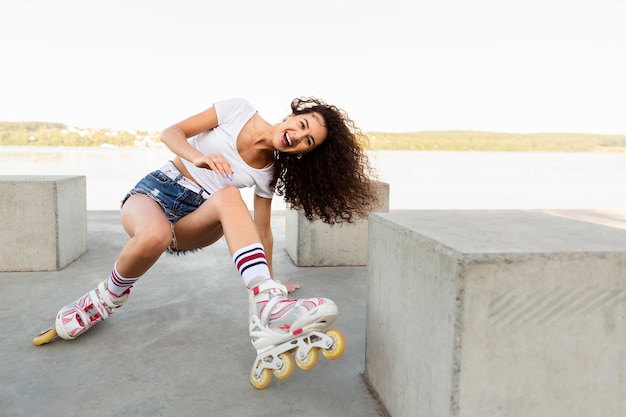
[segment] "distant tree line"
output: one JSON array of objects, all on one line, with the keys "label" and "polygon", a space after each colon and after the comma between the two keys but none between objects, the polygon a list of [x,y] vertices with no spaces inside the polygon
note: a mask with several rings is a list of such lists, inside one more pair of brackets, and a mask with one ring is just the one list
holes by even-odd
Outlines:
[{"label": "distant tree line", "polygon": [[61,123],[43,122],[0,122],[0,146],[55,146],[78,147],[118,146],[123,147],[146,146],[158,139],[158,134],[145,131],[130,131],[106,129],[99,129],[70,127]]},{"label": "distant tree line", "polygon": [[[626,152],[626,135],[614,135],[559,133],[516,134],[474,131],[424,131],[403,133],[377,132],[366,133],[368,140],[368,148],[374,150],[462,151],[507,151],[530,152]],[[0,122],[0,146],[47,146],[86,147],[109,146],[128,147],[151,146],[159,142],[159,132],[113,130],[70,127],[61,123],[41,122]]]},{"label": "distant tree line", "polygon": [[424,132],[401,133],[370,132],[368,135],[371,148],[381,150],[409,150],[432,151],[506,151],[529,152],[626,152],[626,135],[610,135],[567,133],[544,133],[522,134],[503,133],[472,131],[422,131]]}]

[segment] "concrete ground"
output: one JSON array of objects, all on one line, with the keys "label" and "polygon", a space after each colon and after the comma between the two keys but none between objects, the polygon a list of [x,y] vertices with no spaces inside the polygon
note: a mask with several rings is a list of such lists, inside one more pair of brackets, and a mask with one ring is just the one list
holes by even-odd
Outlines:
[{"label": "concrete ground", "polygon": [[[365,362],[365,299],[367,280],[367,267],[331,267],[297,268],[284,251],[284,213],[274,213],[275,252],[274,259],[277,279],[302,285],[297,297],[326,296],[337,301],[341,313],[335,325],[346,335],[347,349],[342,359],[332,362],[321,357],[316,369],[306,372],[298,368],[287,382],[274,379],[267,389],[259,392],[249,384],[249,372],[255,353],[248,339],[246,293],[223,241],[198,253],[182,258],[164,256],[135,287],[128,303],[108,320],[74,341],[55,340],[46,346],[32,346],[32,338],[51,324],[60,307],[85,293],[106,277],[116,257],[127,238],[119,222],[119,211],[90,211],[88,215],[88,251],[82,256],[59,272],[0,273],[1,352],[0,375],[0,417],[25,416],[83,415],[96,416],[285,416],[380,416],[381,411],[363,381]],[[547,213],[626,229],[626,213],[622,211],[596,211],[554,210]]]},{"label": "concrete ground", "polygon": [[51,325],[59,308],[93,288],[106,276],[127,238],[116,211],[89,211],[88,216],[88,251],[78,259],[58,272],[0,272],[1,351],[0,376],[0,416],[177,416],[323,416],[379,416],[379,409],[363,381],[365,345],[365,319],[366,267],[297,268],[284,250],[284,213],[276,213],[273,220],[275,237],[274,269],[279,280],[302,285],[297,297],[325,296],[335,300],[341,313],[335,324],[345,335],[348,344],[344,357],[334,362],[321,356],[317,368],[306,372],[297,368],[289,381],[273,379],[268,389],[258,391],[249,383],[249,370],[255,356],[247,331],[247,295],[223,240],[211,247],[185,257],[164,256],[136,285],[127,304],[110,318],[74,341],[56,339],[48,345],[32,346],[32,338]]}]

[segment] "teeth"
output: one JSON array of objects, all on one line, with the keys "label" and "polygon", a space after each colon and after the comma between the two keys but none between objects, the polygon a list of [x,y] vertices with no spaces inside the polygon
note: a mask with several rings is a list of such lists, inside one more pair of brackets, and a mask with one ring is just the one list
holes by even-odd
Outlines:
[{"label": "teeth", "polygon": [[291,146],[291,144],[292,144],[288,133],[286,131],[285,135],[287,144],[289,145],[287,146]]}]

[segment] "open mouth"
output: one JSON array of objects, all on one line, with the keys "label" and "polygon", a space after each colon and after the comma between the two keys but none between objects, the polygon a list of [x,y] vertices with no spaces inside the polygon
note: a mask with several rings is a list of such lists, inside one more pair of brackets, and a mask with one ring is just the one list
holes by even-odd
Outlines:
[{"label": "open mouth", "polygon": [[285,132],[284,139],[285,137],[285,142],[288,147],[290,147],[292,146],[292,142],[289,136],[289,133],[287,132]]}]

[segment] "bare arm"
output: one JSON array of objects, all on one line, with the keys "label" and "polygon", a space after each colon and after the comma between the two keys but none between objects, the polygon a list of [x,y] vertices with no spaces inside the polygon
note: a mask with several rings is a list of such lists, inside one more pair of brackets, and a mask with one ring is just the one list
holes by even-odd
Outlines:
[{"label": "bare arm", "polygon": [[202,132],[215,128],[218,124],[217,114],[214,105],[208,109],[171,126],[165,129],[161,135],[161,141],[166,144],[168,148],[178,156],[191,162],[199,168],[206,168],[218,171],[223,174],[233,174],[230,165],[222,155],[205,155],[188,143],[188,139]]},{"label": "bare arm", "polygon": [[264,198],[254,194],[254,222],[261,238],[261,243],[263,244],[271,276],[274,276],[272,264],[273,244],[273,235],[271,227],[271,205],[272,199]]}]

